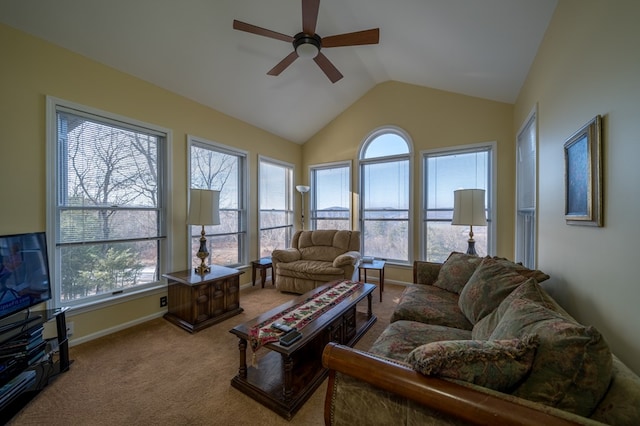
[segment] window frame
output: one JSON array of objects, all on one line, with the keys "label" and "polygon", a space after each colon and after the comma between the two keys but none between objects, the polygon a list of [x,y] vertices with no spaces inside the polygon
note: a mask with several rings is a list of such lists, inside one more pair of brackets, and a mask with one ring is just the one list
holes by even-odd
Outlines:
[{"label": "window frame", "polygon": [[427,231],[427,222],[448,222],[445,220],[427,220],[428,210],[427,206],[428,198],[428,170],[427,163],[429,158],[468,153],[480,152],[484,151],[488,152],[488,170],[486,194],[487,200],[487,255],[495,255],[496,246],[497,224],[495,218],[497,202],[496,190],[497,162],[497,144],[495,141],[487,142],[420,151],[421,165],[420,194],[421,194],[420,206],[420,235],[419,240],[420,260],[427,261],[427,243],[426,239]]},{"label": "window frame", "polygon": [[[407,221],[407,260],[390,258],[388,257],[384,258],[388,264],[407,266],[411,266],[414,258],[413,251],[413,230],[414,224],[413,213],[414,203],[413,199],[414,189],[413,181],[414,171],[413,159],[414,145],[410,135],[403,129],[397,126],[387,125],[378,128],[372,131],[363,139],[358,150],[358,184],[359,198],[358,219],[359,229],[361,233],[361,251],[363,255],[368,255],[366,251],[365,218],[367,209],[365,209],[365,201],[366,193],[365,189],[366,183],[364,177],[364,168],[371,164],[377,164],[398,161],[398,160],[407,161],[408,165],[407,199],[407,219],[398,221]],[[372,158],[364,158],[369,147],[377,138],[386,134],[393,134],[403,139],[407,146],[407,153],[397,154],[385,156],[380,156]]]},{"label": "window frame", "polygon": [[[215,233],[207,232],[205,236],[207,240],[222,236],[237,235],[238,241],[238,262],[222,265],[229,267],[239,267],[248,264],[249,251],[248,236],[248,195],[250,190],[249,179],[248,152],[234,147],[229,146],[192,135],[187,135],[187,184],[186,193],[189,194],[192,187],[192,179],[191,168],[192,158],[191,154],[193,146],[197,146],[202,149],[208,149],[220,153],[237,157],[239,161],[238,180],[241,193],[237,195],[238,209],[226,209],[220,208],[220,216],[222,221],[223,216],[223,212],[235,211],[238,215],[238,229],[234,232],[229,232]],[[191,266],[195,256],[191,243],[192,239],[201,235],[198,231],[197,235],[191,235],[191,225],[185,224],[187,231],[187,264]],[[216,263],[211,261],[212,252],[211,251],[207,264]],[[185,206],[185,212],[188,212],[188,206],[189,200],[187,196],[187,203]]]},{"label": "window frame", "polygon": [[[295,230],[294,215],[295,200],[294,195],[294,186],[295,166],[290,163],[265,156],[259,154],[258,159],[258,204],[257,208],[258,216],[257,220],[258,224],[258,233],[257,244],[258,256],[261,257],[262,249],[262,231],[280,229],[285,229],[285,239],[283,248],[289,248]],[[286,216],[286,225],[264,228],[262,225],[262,216],[261,201],[262,193],[260,185],[261,179],[261,166],[263,163],[285,168],[288,172],[288,176],[285,190],[286,196],[284,212]]]},{"label": "window frame", "polygon": [[[515,231],[514,235],[515,259],[518,262],[522,262],[524,266],[533,269],[537,268],[537,261],[538,197],[537,190],[538,168],[538,140],[537,117],[537,104],[526,118],[523,123],[517,134],[516,141],[516,151],[515,155],[516,177],[515,218]],[[527,134],[531,129],[533,133],[533,137],[531,142],[533,147],[533,165],[532,172],[531,181],[527,182],[520,182],[523,177],[519,159],[522,138],[527,136]],[[520,209],[520,190],[521,186],[526,184],[532,186],[533,200],[533,208]],[[530,227],[527,227],[521,220],[521,215],[530,217]]]},{"label": "window frame", "polygon": [[[172,148],[172,133],[170,129],[117,114],[51,96],[46,96],[46,174],[47,178],[46,195],[46,225],[49,266],[52,283],[52,299],[46,303],[48,308],[70,307],[77,314],[117,304],[125,301],[166,291],[166,284],[161,275],[170,267],[172,226],[168,219],[171,215],[171,195],[167,188],[170,181],[171,159],[169,155]],[[59,181],[58,176],[60,169],[58,162],[58,134],[57,117],[59,111],[87,118],[103,124],[156,135],[161,138],[158,148],[158,188],[157,192],[158,206],[150,210],[157,211],[157,221],[158,233],[156,237],[131,239],[138,241],[158,241],[157,268],[157,280],[109,293],[104,293],[70,301],[61,301],[61,272],[59,213],[65,206],[58,206]],[[132,240],[114,239],[107,241],[119,242]],[[80,242],[73,244],[84,244]]]},{"label": "window frame", "polygon": [[318,219],[317,198],[318,183],[317,174],[318,171],[343,168],[347,169],[348,180],[347,191],[349,195],[348,206],[348,219],[334,219],[337,220],[345,220],[347,223],[347,230],[352,230],[353,216],[352,163],[349,159],[344,161],[341,161],[311,165],[309,167],[309,180],[311,189],[311,193],[309,199],[309,205],[310,227],[312,230],[323,229],[325,228],[318,228],[318,222],[326,219]]}]

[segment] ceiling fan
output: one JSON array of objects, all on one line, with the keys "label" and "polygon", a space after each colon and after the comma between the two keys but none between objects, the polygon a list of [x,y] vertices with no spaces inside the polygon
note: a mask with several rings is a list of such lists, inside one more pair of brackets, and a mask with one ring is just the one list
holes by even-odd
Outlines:
[{"label": "ceiling fan", "polygon": [[321,51],[322,48],[327,48],[360,45],[375,44],[379,43],[379,28],[335,35],[322,38],[315,32],[318,15],[320,0],[302,0],[302,31],[294,36],[290,36],[236,20],[233,21],[233,28],[238,30],[292,43],[294,50],[267,73],[268,75],[277,76],[299,57],[312,58],[333,84],[343,77],[341,73]]}]

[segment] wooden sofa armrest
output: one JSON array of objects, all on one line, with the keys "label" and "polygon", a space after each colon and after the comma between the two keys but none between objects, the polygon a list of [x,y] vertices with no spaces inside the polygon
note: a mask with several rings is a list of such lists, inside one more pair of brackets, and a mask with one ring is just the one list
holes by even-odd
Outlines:
[{"label": "wooden sofa armrest", "polygon": [[[382,389],[394,393],[471,424],[532,425],[574,425],[578,423],[522,405],[445,380],[433,377],[427,377],[407,366],[377,357],[368,353],[332,342],[325,346],[322,357],[323,365],[330,370],[328,392],[332,389],[335,372],[348,375]],[[325,424],[329,425],[330,399],[328,396],[325,405]]]}]

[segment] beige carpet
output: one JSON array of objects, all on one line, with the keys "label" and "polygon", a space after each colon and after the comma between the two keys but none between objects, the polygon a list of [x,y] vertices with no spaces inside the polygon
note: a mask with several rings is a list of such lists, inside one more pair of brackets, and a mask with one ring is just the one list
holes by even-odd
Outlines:
[{"label": "beige carpet", "polygon": [[[268,282],[264,290],[258,285],[241,290],[241,304],[245,312],[193,335],[160,318],[105,337],[71,348],[71,357],[74,361],[70,370],[57,378],[12,419],[11,425],[252,425],[322,425],[326,387],[326,380],[291,420],[287,421],[231,386],[230,381],[238,370],[238,339],[228,331],[235,326],[287,301],[294,296],[280,293]],[[379,319],[355,347],[366,350],[385,327],[404,287],[386,283],[382,303],[379,302],[379,289],[374,290],[373,310]]]}]

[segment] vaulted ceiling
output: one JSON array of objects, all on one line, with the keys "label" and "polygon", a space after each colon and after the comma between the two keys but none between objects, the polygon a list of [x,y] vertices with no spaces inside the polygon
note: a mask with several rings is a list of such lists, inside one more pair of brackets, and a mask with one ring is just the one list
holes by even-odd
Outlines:
[{"label": "vaulted ceiling", "polygon": [[323,37],[373,28],[380,28],[380,41],[378,45],[326,48],[321,51],[345,77],[333,84],[312,60],[298,59],[276,77],[266,73],[294,49],[290,43],[232,29],[234,19],[292,36],[302,30],[301,0],[0,0],[0,21],[109,66],[135,76],[297,143],[303,143],[379,82],[394,80],[509,103],[514,102],[530,67],[558,0],[320,0],[316,32]]}]

